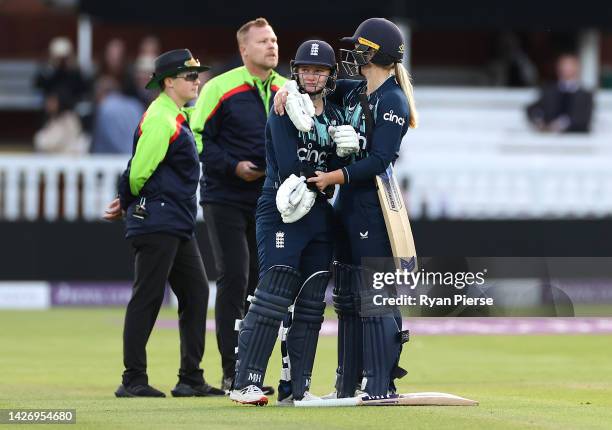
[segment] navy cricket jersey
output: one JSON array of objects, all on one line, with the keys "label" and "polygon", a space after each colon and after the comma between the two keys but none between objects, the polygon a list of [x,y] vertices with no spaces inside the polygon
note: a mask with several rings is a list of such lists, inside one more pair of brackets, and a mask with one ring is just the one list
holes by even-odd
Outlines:
[{"label": "navy cricket jersey", "polygon": [[329,126],[336,126],[344,124],[341,109],[329,101],[324,100],[325,105],[322,113],[314,118],[314,127],[308,132],[302,132],[297,130],[287,115],[281,116],[271,111],[266,127],[266,180],[263,187],[277,187],[292,174],[299,176],[304,175],[310,170],[317,170],[325,172],[340,167],[335,152],[335,145],[329,135],[327,130]]},{"label": "navy cricket jersey", "polygon": [[373,116],[374,123],[369,142],[366,135],[366,124],[360,101],[360,94],[365,92],[367,85],[366,80],[338,80],[335,92],[328,96],[329,99],[343,106],[345,122],[353,126],[359,134],[360,146],[360,151],[352,156],[351,164],[343,168],[346,184],[367,185],[374,187],[374,177],[385,171],[387,167],[397,159],[402,139],[409,127],[410,112],[406,97],[394,76],[390,76],[378,89],[368,96],[368,103]]}]

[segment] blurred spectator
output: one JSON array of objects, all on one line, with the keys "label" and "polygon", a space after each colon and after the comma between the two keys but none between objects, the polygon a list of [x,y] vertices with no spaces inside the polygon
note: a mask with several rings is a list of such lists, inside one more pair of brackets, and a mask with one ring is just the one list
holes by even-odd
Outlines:
[{"label": "blurred spectator", "polygon": [[105,48],[103,62],[101,72],[101,76],[110,77],[121,83],[125,76],[127,64],[125,56],[125,44],[122,39],[114,38],[108,42]]},{"label": "blurred spectator", "polygon": [[119,90],[119,85],[115,80],[109,77],[102,77],[96,83],[95,89],[96,109],[91,152],[101,154],[131,154],[134,130],[138,125],[145,109],[142,103],[136,98],[122,94]]},{"label": "blurred spectator", "polygon": [[75,62],[72,43],[67,37],[56,37],[49,43],[49,58],[47,63],[39,69],[35,77],[35,86],[43,91],[45,99],[51,94],[57,95],[59,93],[63,94],[62,99],[62,106],[72,110],[76,104],[83,96],[87,91],[89,85]]},{"label": "blurred spectator", "polygon": [[116,81],[120,86],[120,91],[127,95],[136,96],[137,90],[126,54],[126,48],[125,43],[122,39],[114,38],[109,41],[105,48],[102,67],[96,80],[103,78],[110,78]]},{"label": "blurred spectator", "polygon": [[147,55],[141,55],[136,59],[133,70],[133,78],[136,91],[135,97],[139,99],[142,104],[146,107],[156,98],[160,91],[147,89],[145,87],[148,81],[149,81],[154,70],[155,61],[155,57],[151,57]]},{"label": "blurred spectator", "polygon": [[159,95],[159,91],[153,90],[147,90],[145,87],[150,78],[154,70],[155,59],[160,55],[161,45],[157,37],[150,35],[143,38],[139,44],[138,53],[135,61],[131,63],[127,63],[122,81],[118,81],[122,84],[121,90],[127,95],[137,98],[146,107]]},{"label": "blurred spectator", "polygon": [[560,132],[589,132],[593,109],[593,94],[581,87],[580,78],[580,66],[578,58],[572,54],[564,54],[557,60],[557,73],[558,79],[557,83],[543,88],[539,100],[527,107],[527,114],[530,122],[541,131]]},{"label": "blurred spectator", "polygon": [[149,57],[154,59],[160,55],[161,49],[161,44],[158,38],[152,35],[144,37],[140,43],[138,55],[140,57]]},{"label": "blurred spectator", "polygon": [[45,107],[46,115],[48,119],[43,128],[36,133],[34,137],[34,145],[37,152],[81,155],[87,153],[89,145],[89,140],[83,132],[80,120],[76,113],[71,108],[71,94],[67,92],[65,88],[63,88],[48,94],[45,100]]}]

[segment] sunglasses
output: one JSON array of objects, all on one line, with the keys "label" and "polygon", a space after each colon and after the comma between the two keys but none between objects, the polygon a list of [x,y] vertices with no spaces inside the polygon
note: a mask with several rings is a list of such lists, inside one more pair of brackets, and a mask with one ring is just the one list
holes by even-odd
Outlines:
[{"label": "sunglasses", "polygon": [[199,77],[199,73],[197,72],[191,72],[181,76],[176,76],[176,78],[181,78],[189,82],[195,82]]}]

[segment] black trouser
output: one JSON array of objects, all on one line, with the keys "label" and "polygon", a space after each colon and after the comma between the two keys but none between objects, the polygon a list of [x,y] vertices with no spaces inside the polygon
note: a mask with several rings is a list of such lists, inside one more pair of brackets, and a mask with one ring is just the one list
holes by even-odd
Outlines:
[{"label": "black trouser", "polygon": [[217,288],[215,311],[217,343],[221,357],[224,377],[233,377],[235,373],[236,349],[239,334],[235,331],[235,320],[243,318],[248,307],[246,303],[246,297],[254,293],[258,279],[258,259],[255,232],[255,209],[248,211],[227,205],[206,203],[204,207],[204,216],[215,259],[218,276],[216,284]]},{"label": "black trouser", "polygon": [[145,234],[129,239],[135,255],[135,279],[132,295],[126,311],[123,340],[125,370],[123,376],[123,385],[148,384],[146,353],[146,345],[163,301],[166,281],[168,281],[178,300],[178,306],[180,341],[180,357],[179,382],[191,385],[200,385],[204,382],[203,373],[199,366],[204,352],[204,340],[209,292],[208,281],[196,239],[185,240],[168,234]]}]

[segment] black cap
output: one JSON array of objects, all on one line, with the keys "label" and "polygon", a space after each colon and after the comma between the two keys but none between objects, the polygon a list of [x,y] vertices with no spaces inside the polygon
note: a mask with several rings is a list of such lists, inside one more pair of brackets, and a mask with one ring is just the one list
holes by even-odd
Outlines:
[{"label": "black cap", "polygon": [[386,19],[382,18],[371,18],[362,22],[356,30],[353,36],[345,37],[339,40],[344,42],[357,43],[367,46],[388,57],[393,61],[398,62],[402,60],[404,53],[404,43],[402,35],[397,25]]},{"label": "black cap", "polygon": [[178,49],[166,52],[157,57],[155,61],[155,70],[145,88],[150,89],[155,89],[160,87],[160,83],[164,78],[175,75],[184,71],[193,71],[202,72],[210,69],[210,66],[200,65],[198,60],[194,59],[191,53],[188,49]]}]

